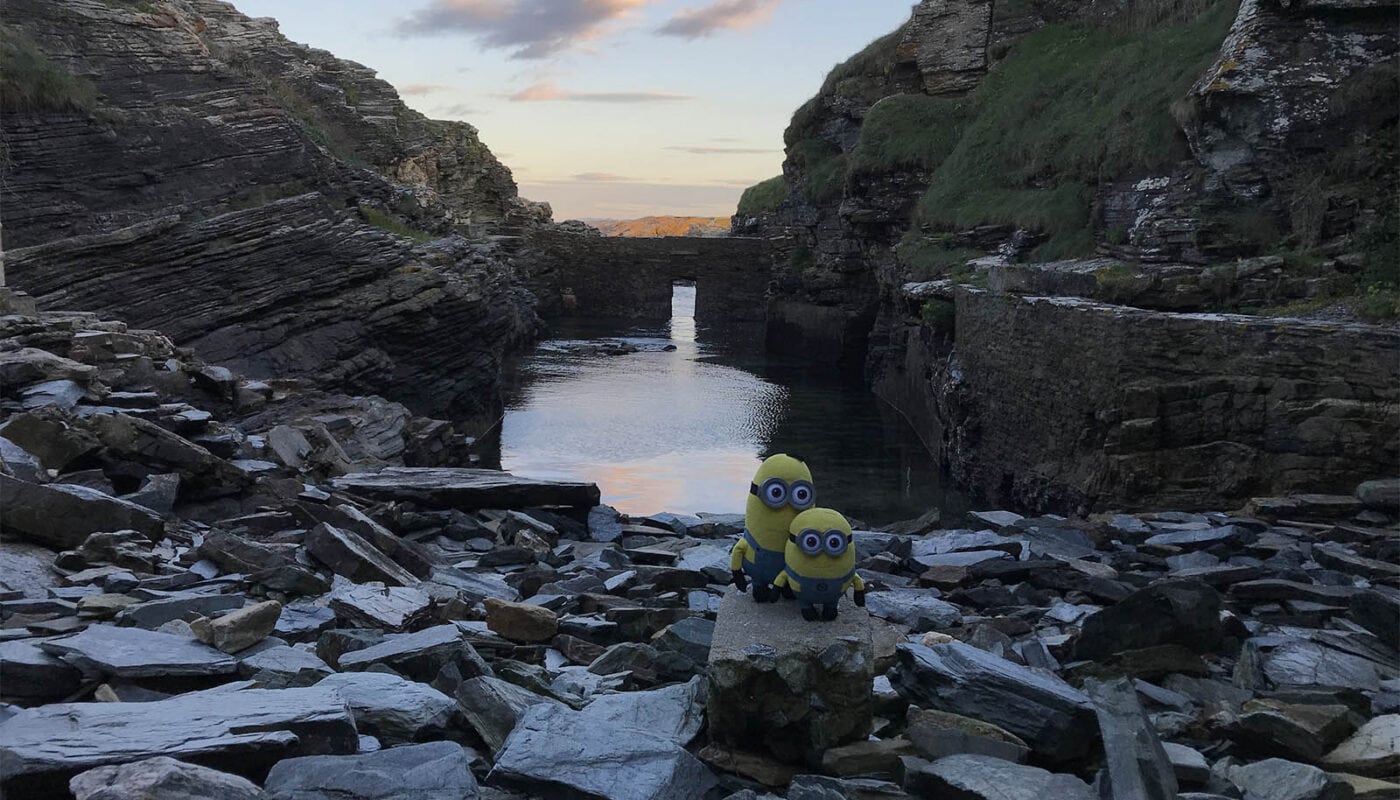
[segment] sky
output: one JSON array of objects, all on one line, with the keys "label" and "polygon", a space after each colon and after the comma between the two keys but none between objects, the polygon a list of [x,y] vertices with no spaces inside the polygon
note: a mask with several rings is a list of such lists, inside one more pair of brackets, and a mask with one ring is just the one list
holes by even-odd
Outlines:
[{"label": "sky", "polygon": [[485,143],[513,171],[523,197],[550,202],[557,218],[633,218],[651,215],[729,216],[743,188],[781,172],[783,131],[793,111],[814,94],[828,70],[907,19],[914,0],[401,0],[232,0],[249,16],[276,18],[285,36],[368,66],[397,88],[407,104],[432,118],[467,121],[478,128]]}]

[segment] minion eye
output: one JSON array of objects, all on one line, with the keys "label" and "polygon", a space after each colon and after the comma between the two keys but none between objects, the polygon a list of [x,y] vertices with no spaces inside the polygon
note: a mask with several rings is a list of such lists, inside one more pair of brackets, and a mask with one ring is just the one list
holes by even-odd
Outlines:
[{"label": "minion eye", "polygon": [[760,496],[764,503],[771,508],[778,508],[787,503],[789,492],[788,486],[780,479],[771,479],[763,484]]},{"label": "minion eye", "polygon": [[790,490],[791,499],[790,503],[795,509],[802,510],[809,508],[813,505],[815,498],[815,493],[811,485],[804,481],[798,481],[793,484]]},{"label": "minion eye", "polygon": [[828,531],[825,537],[824,549],[830,556],[839,556],[843,554],[848,546],[848,539],[844,534],[838,531]]},{"label": "minion eye", "polygon": [[818,555],[822,549],[822,537],[820,533],[814,530],[807,530],[801,533],[798,539],[799,548],[807,555],[812,556]]}]

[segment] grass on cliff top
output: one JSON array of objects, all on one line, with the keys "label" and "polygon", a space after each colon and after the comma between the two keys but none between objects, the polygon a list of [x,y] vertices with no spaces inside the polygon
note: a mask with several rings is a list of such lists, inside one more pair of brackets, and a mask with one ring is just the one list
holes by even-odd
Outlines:
[{"label": "grass on cliff top", "polygon": [[72,74],[50,61],[34,42],[17,29],[0,25],[0,108],[12,111],[45,110],[89,110],[96,104],[96,89],[90,80]]},{"label": "grass on cliff top", "polygon": [[886,79],[894,69],[897,46],[903,37],[907,27],[907,23],[894,31],[873,41],[855,55],[835,66],[827,75],[817,96],[807,102],[796,111],[784,135],[786,145],[791,146],[805,139],[812,138],[817,134],[816,127],[822,105],[819,98],[830,96],[862,98],[871,103],[875,102],[885,90]]},{"label": "grass on cliff top", "polygon": [[1235,3],[1221,1],[1194,19],[1142,32],[1084,24],[1048,26],[1023,38],[968,99],[968,117],[957,143],[940,164],[915,214],[918,222],[934,226],[964,228],[986,223],[1006,223],[1040,230],[1049,236],[1036,255],[1045,260],[1086,254],[1094,248],[1090,205],[1094,187],[1103,181],[1159,172],[1190,155],[1170,108],[1213,61],[1235,15]]},{"label": "grass on cliff top", "polygon": [[743,192],[738,204],[737,213],[742,216],[758,216],[776,211],[785,198],[787,191],[786,183],[783,176],[779,175],[761,182],[750,187]]}]

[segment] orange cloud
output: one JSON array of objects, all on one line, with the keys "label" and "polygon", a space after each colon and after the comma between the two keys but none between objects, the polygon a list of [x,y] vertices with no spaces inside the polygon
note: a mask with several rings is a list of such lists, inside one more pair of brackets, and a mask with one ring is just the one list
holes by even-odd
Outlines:
[{"label": "orange cloud", "polygon": [[685,101],[693,99],[690,95],[672,93],[644,91],[624,92],[582,92],[565,90],[550,82],[539,82],[507,96],[512,102],[549,102],[558,101],[620,103],[639,103]]},{"label": "orange cloud", "polygon": [[660,34],[692,39],[704,37],[721,30],[741,30],[761,24],[771,18],[781,0],[718,0],[709,5],[698,9],[687,9],[680,11],[657,30]]}]

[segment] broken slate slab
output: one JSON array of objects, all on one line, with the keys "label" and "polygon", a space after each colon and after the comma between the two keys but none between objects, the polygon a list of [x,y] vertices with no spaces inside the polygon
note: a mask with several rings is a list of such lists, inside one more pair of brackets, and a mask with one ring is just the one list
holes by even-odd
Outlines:
[{"label": "broken slate slab", "polygon": [[495,470],[458,468],[403,468],[391,467],[375,473],[355,473],[332,480],[334,488],[381,501],[411,501],[427,507],[466,510],[491,509],[520,509],[539,506],[563,506],[591,508],[599,504],[600,492],[596,484],[523,478]]},{"label": "broken slate slab", "polygon": [[376,628],[395,631],[403,630],[429,612],[432,602],[430,596],[425,592],[415,588],[399,586],[386,586],[381,583],[351,584],[346,583],[337,586],[330,595],[329,606],[337,615],[352,626]]},{"label": "broken slate slab", "polygon": [[562,787],[612,800],[702,800],[718,783],[705,765],[672,740],[647,731],[617,726],[601,736],[595,723],[581,713],[556,704],[540,704],[527,709],[499,753],[491,777],[538,790]]},{"label": "broken slate slab", "polygon": [[107,625],[93,625],[78,634],[43,641],[40,646],[45,652],[60,658],[86,672],[125,678],[226,675],[237,671],[237,661],[228,655],[188,637],[136,628],[120,628]]},{"label": "broken slate slab", "polygon": [[266,800],[266,795],[256,785],[241,777],[162,756],[126,764],[97,767],[77,775],[68,784],[76,800],[199,800]]},{"label": "broken slate slab", "polygon": [[1036,767],[1021,765],[983,755],[956,755],[943,758],[931,764],[923,764],[906,777],[906,784],[924,798],[957,798],[961,800],[1099,800],[1096,794],[1080,779],[1072,775],[1052,773]]},{"label": "broken slate slab", "polygon": [[937,598],[937,591],[926,589],[896,589],[891,591],[873,592],[867,595],[866,607],[870,615],[909,627],[912,632],[919,633],[934,629],[946,628],[961,624],[962,616],[958,608]]},{"label": "broken slate slab", "polygon": [[501,749],[521,718],[528,709],[539,704],[559,704],[557,700],[490,676],[479,676],[463,682],[456,690],[456,700],[471,727],[475,730],[494,755]]},{"label": "broken slate slab", "polygon": [[1179,787],[1173,765],[1149,719],[1140,704],[1132,682],[1124,678],[1105,683],[1091,679],[1085,683],[1085,690],[1094,704],[1104,746],[1112,800],[1176,800]]},{"label": "broken slate slab", "polygon": [[454,721],[459,712],[453,699],[430,686],[387,673],[363,672],[330,675],[317,684],[317,688],[336,691],[350,707],[360,734],[374,736],[386,747],[444,738],[456,728]]},{"label": "broken slate slab", "polygon": [[452,624],[431,627],[414,633],[387,635],[378,643],[340,655],[337,666],[344,672],[365,672],[377,665],[383,665],[412,680],[428,683],[433,681],[445,667],[454,666],[459,676],[465,678],[492,674],[490,668],[472,646],[463,638],[461,630]]},{"label": "broken slate slab", "polygon": [[45,652],[36,645],[37,640],[0,642],[0,695],[6,699],[32,702],[62,700],[73,694],[80,688],[83,676],[80,671],[71,665]]},{"label": "broken slate slab", "polygon": [[165,524],[160,514],[152,510],[83,486],[64,484],[41,484],[29,483],[0,473],[0,508],[4,508],[3,528],[23,538],[61,550],[78,548],[92,533],[133,529],[151,540],[159,539],[164,533]]},{"label": "broken slate slab", "polygon": [[196,692],[149,703],[77,703],[48,705],[22,711],[0,725],[0,783],[24,796],[23,791],[95,766],[131,762],[155,756],[196,758],[205,764],[258,779],[272,763],[291,756],[355,752],[359,742],[352,714],[337,693],[309,687],[303,689]]},{"label": "broken slate slab", "polygon": [[610,730],[618,726],[643,730],[671,740],[684,748],[698,735],[704,722],[704,691],[702,678],[696,677],[689,682],[652,690],[600,695],[581,711],[583,716],[595,722],[599,730]]},{"label": "broken slate slab", "polygon": [[221,594],[206,592],[187,592],[148,601],[127,607],[116,618],[117,624],[154,630],[172,620],[183,619],[191,615],[210,616],[242,607],[247,600],[241,594]]},{"label": "broken slate slab", "polygon": [[946,711],[993,723],[1026,741],[1036,754],[1052,762],[1072,760],[1088,753],[1097,739],[1097,724],[1092,704],[1086,695],[1056,677],[1026,668],[971,646],[956,641],[931,647],[904,643],[897,648],[898,663],[893,684],[906,699],[923,707]]},{"label": "broken slate slab", "polygon": [[394,561],[364,538],[350,530],[344,530],[321,522],[306,533],[305,546],[310,554],[337,574],[357,583],[379,582],[396,586],[415,586],[419,582],[417,577]]},{"label": "broken slate slab", "polygon": [[435,742],[354,755],[309,756],[289,759],[275,764],[264,783],[270,800],[441,800],[474,800],[479,797],[477,782],[470,769],[470,760],[461,746],[451,742]]}]

